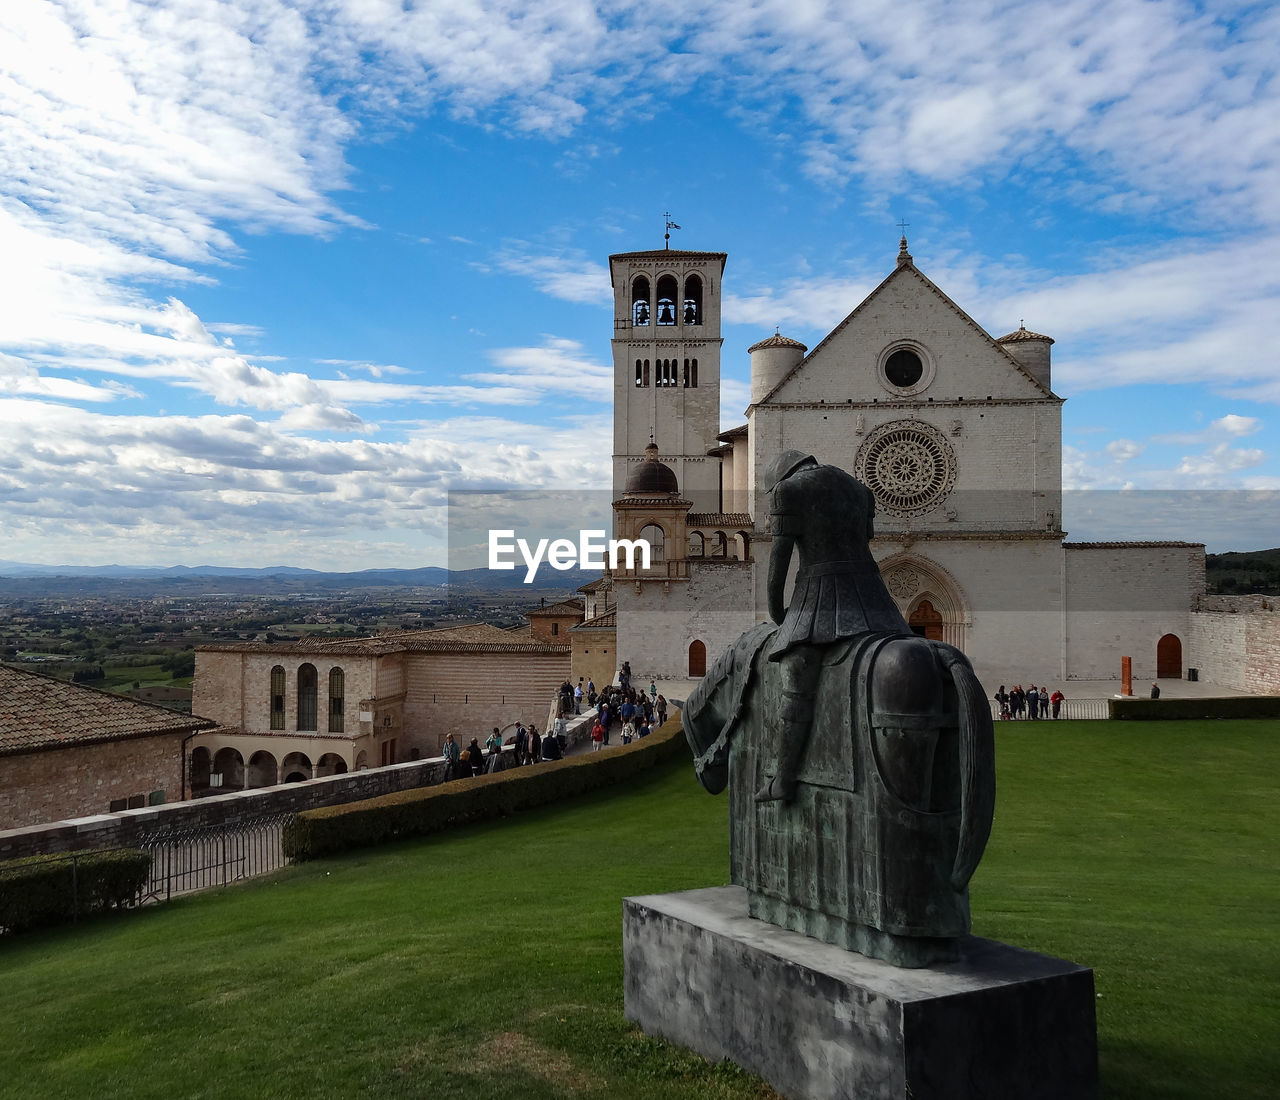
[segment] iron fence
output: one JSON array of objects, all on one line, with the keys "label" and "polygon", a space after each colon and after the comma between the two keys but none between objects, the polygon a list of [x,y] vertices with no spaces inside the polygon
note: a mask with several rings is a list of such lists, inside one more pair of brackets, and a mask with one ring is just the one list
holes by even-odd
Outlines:
[{"label": "iron fence", "polygon": [[293,814],[277,813],[217,825],[195,826],[171,826],[143,835],[137,846],[152,854],[151,870],[143,900],[166,900],[177,895],[228,884],[274,871],[286,865],[282,842],[283,826]]}]

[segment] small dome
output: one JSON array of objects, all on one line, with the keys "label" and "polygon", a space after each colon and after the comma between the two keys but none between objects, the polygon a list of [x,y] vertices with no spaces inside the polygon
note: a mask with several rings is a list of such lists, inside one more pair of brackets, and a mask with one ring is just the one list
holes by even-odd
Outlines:
[{"label": "small dome", "polygon": [[1016,331],[998,338],[996,342],[1000,344],[1017,343],[1025,341],[1042,341],[1052,345],[1055,341],[1051,337],[1028,330],[1023,326]]},{"label": "small dome", "polygon": [[795,348],[807,352],[807,346],[800,342],[780,335],[776,330],[774,335],[753,345],[747,349],[749,354],[759,350],[773,348]]},{"label": "small dome", "polygon": [[658,460],[658,448],[652,441],[646,448],[646,459],[632,470],[625,485],[624,493],[628,495],[652,496],[657,495],[678,495],[679,491],[678,481],[674,472],[671,468]]}]

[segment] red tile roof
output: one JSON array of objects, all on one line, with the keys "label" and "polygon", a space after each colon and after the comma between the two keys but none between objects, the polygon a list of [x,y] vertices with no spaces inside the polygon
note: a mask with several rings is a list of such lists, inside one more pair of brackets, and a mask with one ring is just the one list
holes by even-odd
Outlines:
[{"label": "red tile roof", "polygon": [[9,666],[0,666],[0,755],[34,752],[94,743],[160,735],[179,735],[216,726],[216,722]]}]

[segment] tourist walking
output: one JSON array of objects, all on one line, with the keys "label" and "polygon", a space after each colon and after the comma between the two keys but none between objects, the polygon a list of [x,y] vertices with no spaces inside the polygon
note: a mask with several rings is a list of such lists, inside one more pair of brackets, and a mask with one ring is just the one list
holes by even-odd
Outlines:
[{"label": "tourist walking", "polygon": [[448,781],[457,777],[459,771],[460,755],[461,751],[451,732],[446,737],[442,754],[445,760],[444,781]]}]

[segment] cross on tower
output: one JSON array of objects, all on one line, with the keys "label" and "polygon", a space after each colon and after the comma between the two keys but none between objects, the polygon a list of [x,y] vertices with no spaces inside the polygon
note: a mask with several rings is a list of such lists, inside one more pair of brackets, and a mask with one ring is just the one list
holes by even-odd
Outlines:
[{"label": "cross on tower", "polygon": [[897,224],[902,231],[902,235],[905,236],[905,229],[910,225],[904,220],[900,220]]}]

